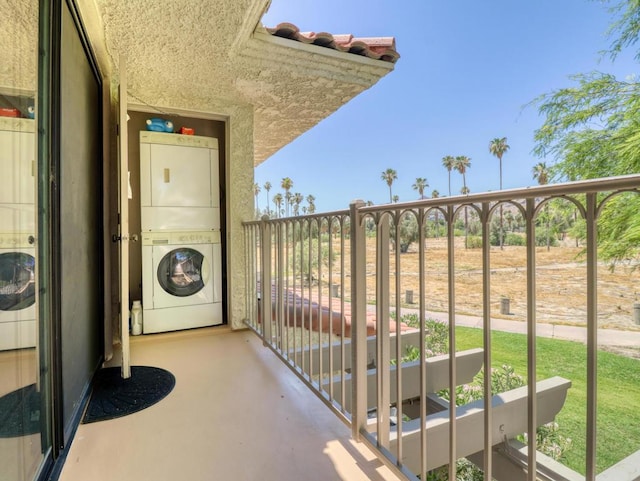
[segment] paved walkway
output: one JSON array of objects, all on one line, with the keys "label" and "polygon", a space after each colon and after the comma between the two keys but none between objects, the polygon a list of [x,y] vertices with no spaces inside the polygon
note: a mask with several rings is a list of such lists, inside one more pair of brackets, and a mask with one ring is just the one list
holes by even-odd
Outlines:
[{"label": "paved walkway", "polygon": [[[325,298],[319,301],[315,292],[310,296],[311,301],[299,291],[290,290],[287,294],[287,304],[293,308],[302,309],[304,315],[298,314],[298,319],[303,320],[310,317],[307,311],[322,306],[322,316],[323,330],[328,332],[329,326],[338,326],[344,321],[340,313],[340,300],[336,298]],[[598,347],[620,351],[633,351],[634,357],[640,357],[640,331],[630,331],[611,329],[598,329]],[[554,338],[587,343],[587,327],[542,323],[538,322],[536,326],[538,337]],[[527,322],[493,318],[491,322],[492,330],[523,334],[527,334]],[[456,325],[460,326],[482,328],[483,322],[481,317],[456,314]],[[376,305],[367,305],[367,331],[370,336],[375,331],[375,321]],[[428,317],[448,324],[448,314],[444,312],[425,311]],[[350,302],[345,302],[343,316],[349,332],[351,319]],[[419,313],[419,309],[403,308],[402,314]],[[391,331],[395,333],[395,324],[392,320]],[[273,288],[272,297],[275,301],[276,293]],[[317,325],[311,328],[317,331]],[[314,320],[319,320],[316,314]],[[339,330],[334,333],[339,334]]]},{"label": "paved walkway", "polygon": [[[640,331],[629,331],[609,329],[598,329],[598,346],[603,347],[611,347],[636,348],[640,350]],[[541,337],[578,341],[586,343],[587,339],[587,331],[586,327],[537,323],[537,335]],[[497,319],[491,319],[491,325],[493,330],[515,333],[526,334],[527,330],[526,322]],[[457,314],[456,319],[456,325],[470,327],[482,328],[483,324],[482,318]],[[427,311],[427,317],[447,323],[448,319],[448,313]],[[417,312],[419,310],[403,309],[403,312]]]}]

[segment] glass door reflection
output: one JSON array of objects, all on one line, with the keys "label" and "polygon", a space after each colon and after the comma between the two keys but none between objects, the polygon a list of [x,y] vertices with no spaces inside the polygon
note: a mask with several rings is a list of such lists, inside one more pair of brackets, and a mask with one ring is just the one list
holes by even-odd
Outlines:
[{"label": "glass door reflection", "polygon": [[47,436],[42,437],[44,422],[43,384],[39,378],[41,352],[38,324],[37,273],[38,266],[36,220],[37,164],[35,104],[37,83],[38,2],[34,0],[19,2],[0,0],[0,78],[0,479],[8,481],[33,480],[43,460],[43,452],[48,449]]}]

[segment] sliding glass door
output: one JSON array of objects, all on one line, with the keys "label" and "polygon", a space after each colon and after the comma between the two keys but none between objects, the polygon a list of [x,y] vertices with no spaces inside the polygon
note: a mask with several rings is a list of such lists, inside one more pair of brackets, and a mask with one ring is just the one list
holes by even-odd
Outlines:
[{"label": "sliding glass door", "polygon": [[42,313],[42,300],[40,294],[44,289],[41,272],[43,252],[39,242],[41,225],[38,219],[38,212],[46,207],[47,202],[40,191],[43,157],[38,155],[38,130],[39,40],[40,6],[37,0],[10,1],[0,0],[0,115],[0,479],[8,481],[33,480],[42,467],[44,460],[49,457],[51,445],[50,424],[49,380],[42,373],[48,373],[49,346]]}]

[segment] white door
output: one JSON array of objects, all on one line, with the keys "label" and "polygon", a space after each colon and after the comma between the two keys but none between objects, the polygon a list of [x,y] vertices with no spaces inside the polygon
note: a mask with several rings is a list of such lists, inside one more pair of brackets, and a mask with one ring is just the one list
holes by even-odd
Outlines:
[{"label": "white door", "polygon": [[120,220],[118,236],[119,236],[120,284],[120,337],[122,352],[122,377],[126,379],[131,376],[130,363],[129,330],[129,225],[128,202],[128,188],[129,184],[128,171],[127,100],[126,58],[121,55],[119,66],[120,81],[118,90],[119,100],[118,145],[119,207],[119,216]]}]

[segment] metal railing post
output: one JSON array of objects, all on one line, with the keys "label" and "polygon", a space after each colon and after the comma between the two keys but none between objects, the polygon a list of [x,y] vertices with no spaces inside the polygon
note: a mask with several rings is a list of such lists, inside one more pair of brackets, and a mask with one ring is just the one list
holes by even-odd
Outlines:
[{"label": "metal railing post", "polygon": [[351,280],[351,308],[352,320],[351,324],[352,388],[351,416],[352,426],[352,437],[359,442],[361,437],[360,432],[366,428],[367,418],[367,352],[366,311],[366,243],[365,228],[361,221],[359,210],[365,205],[363,201],[357,200],[350,204],[350,218]]},{"label": "metal railing post", "polygon": [[262,335],[265,345],[271,342],[272,304],[272,288],[271,265],[271,253],[272,247],[271,226],[267,216],[263,216],[260,226],[261,241],[261,271],[260,290],[261,294],[260,311],[260,316],[262,324]]},{"label": "metal railing post", "polygon": [[[490,284],[491,272],[490,255],[491,251],[490,236],[491,227],[490,222],[490,203],[486,202],[482,204],[481,218],[482,228],[482,243],[483,315],[484,383],[484,398],[485,402],[484,425],[484,460],[483,462],[485,479],[493,479],[492,449],[493,445],[493,438],[492,434],[493,422],[491,379],[492,374],[491,337],[491,293]],[[502,205],[500,205],[500,213],[502,216]]]},{"label": "metal railing post", "polygon": [[597,199],[595,193],[588,193],[586,197],[586,211],[587,279],[587,421],[586,444],[586,481],[592,481],[596,480],[597,454],[597,347],[598,343],[597,334],[597,217]]},{"label": "metal railing post", "polygon": [[537,333],[536,324],[536,261],[535,257],[536,251],[535,224],[535,198],[527,198],[526,203],[526,231],[527,253],[527,377],[528,395],[527,402],[528,420],[527,424],[528,442],[528,464],[530,468],[527,473],[527,481],[536,481],[536,458],[537,448],[536,444],[537,412],[536,377],[537,370],[536,357],[536,337]]},{"label": "metal railing post", "polygon": [[450,396],[449,425],[449,479],[456,479],[457,442],[456,393],[457,382],[455,352],[455,328],[456,318],[455,311],[456,307],[455,284],[455,231],[454,227],[455,219],[455,211],[454,206],[448,206],[447,216],[448,228],[447,237],[448,267],[448,311],[449,333],[449,388]]},{"label": "metal railing post", "polygon": [[[377,435],[378,445],[388,447],[389,443],[390,407],[390,356],[389,333],[390,301],[390,263],[389,256],[390,234],[390,224],[393,220],[392,216],[382,215],[378,227],[377,243],[376,302],[377,311],[376,320],[376,363],[377,385]],[[395,251],[399,252],[399,220],[395,218]],[[396,299],[396,321],[399,326],[399,307]],[[396,276],[400,275],[396,270]]]}]

